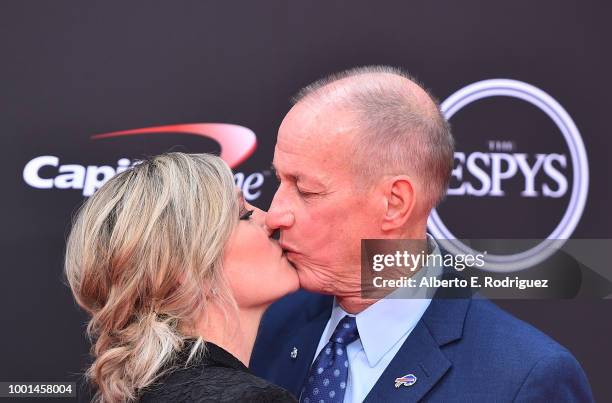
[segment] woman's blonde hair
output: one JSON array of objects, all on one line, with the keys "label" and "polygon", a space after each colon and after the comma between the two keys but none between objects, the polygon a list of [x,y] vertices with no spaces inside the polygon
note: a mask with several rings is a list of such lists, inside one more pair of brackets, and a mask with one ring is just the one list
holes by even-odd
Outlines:
[{"label": "woman's blonde hair", "polygon": [[[138,399],[139,390],[150,385],[170,367],[178,351],[184,347],[186,339],[194,335],[191,330],[197,317],[203,313],[211,299],[236,306],[221,269],[224,247],[238,219],[239,209],[234,182],[230,169],[220,158],[205,154],[187,154],[175,152],[153,157],[115,176],[86,201],[77,214],[68,240],[65,261],[65,274],[76,300],[91,316],[86,331],[95,344],[91,347],[94,361],[85,374],[97,389],[95,400],[102,402],[131,401]],[[192,349],[190,357],[201,351],[203,343],[200,337]]]}]

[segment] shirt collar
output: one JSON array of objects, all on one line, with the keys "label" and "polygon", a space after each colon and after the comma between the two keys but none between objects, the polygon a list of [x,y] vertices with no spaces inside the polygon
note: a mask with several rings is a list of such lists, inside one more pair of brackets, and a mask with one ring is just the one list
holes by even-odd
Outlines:
[{"label": "shirt collar", "polygon": [[[331,316],[329,330],[333,331],[344,316],[355,316],[361,342],[370,367],[374,367],[406,334],[412,331],[431,302],[430,298],[401,297],[393,294],[404,292],[403,288],[398,290],[385,298],[379,300],[375,303],[356,315],[349,314],[338,304],[335,298]],[[416,275],[422,275],[422,273],[439,277],[442,272],[442,267],[423,267]],[[432,254],[441,254],[439,246],[429,234],[427,236]]]}]

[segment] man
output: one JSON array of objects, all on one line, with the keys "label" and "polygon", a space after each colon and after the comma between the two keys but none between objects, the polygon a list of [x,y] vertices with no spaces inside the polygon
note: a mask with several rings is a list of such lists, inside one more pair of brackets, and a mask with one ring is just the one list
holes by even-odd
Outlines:
[{"label": "man", "polygon": [[362,67],[334,75],[304,88],[280,126],[273,161],[280,183],[265,221],[272,230],[280,230],[280,244],[297,271],[303,290],[272,306],[263,321],[251,363],[255,373],[290,390],[303,402],[460,401],[592,401],[590,388],[582,368],[567,350],[539,331],[502,311],[489,301],[473,299],[361,299],[360,239],[425,239],[428,214],[445,195],[453,162],[453,137],[434,99],[408,75],[390,67]]}]

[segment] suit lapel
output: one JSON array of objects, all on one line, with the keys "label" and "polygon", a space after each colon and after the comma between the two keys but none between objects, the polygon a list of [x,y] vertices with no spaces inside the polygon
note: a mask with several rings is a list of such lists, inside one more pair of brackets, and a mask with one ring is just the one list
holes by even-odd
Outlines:
[{"label": "suit lapel", "polygon": [[[425,313],[381,376],[364,401],[371,402],[401,401],[416,402],[423,398],[440,380],[451,367],[452,363],[443,352],[441,347],[462,337],[463,325],[470,302],[469,298],[451,299],[434,298]],[[395,388],[395,379],[410,374],[416,375],[416,382],[411,386],[400,385]]]},{"label": "suit lapel", "polygon": [[[443,353],[425,325],[420,321],[407,339],[402,347],[388,366],[366,398],[364,402],[380,402],[392,400],[397,401],[415,402],[421,399],[438,381],[452,365]],[[395,379],[410,374],[415,375],[417,380],[412,386],[403,386],[395,387]]]},{"label": "suit lapel", "polygon": [[[278,378],[279,384],[292,392],[295,396],[299,397],[300,392],[307,375],[315,354],[318,343],[331,314],[333,298],[329,298],[329,303],[317,312],[310,312],[308,320],[305,325],[295,330],[287,337],[285,345],[286,355],[282,358],[283,362],[279,367],[282,371]],[[297,358],[291,358],[291,352],[295,346],[297,350]]]}]

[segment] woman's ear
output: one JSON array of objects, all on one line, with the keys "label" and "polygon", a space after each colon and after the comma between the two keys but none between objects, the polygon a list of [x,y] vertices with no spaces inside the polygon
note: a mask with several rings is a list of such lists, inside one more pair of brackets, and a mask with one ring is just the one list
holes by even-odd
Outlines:
[{"label": "woman's ear", "polygon": [[387,207],[382,220],[381,229],[384,231],[391,231],[403,228],[410,219],[414,209],[415,203],[415,193],[412,179],[405,175],[391,177],[387,184],[386,195],[385,193]]}]

